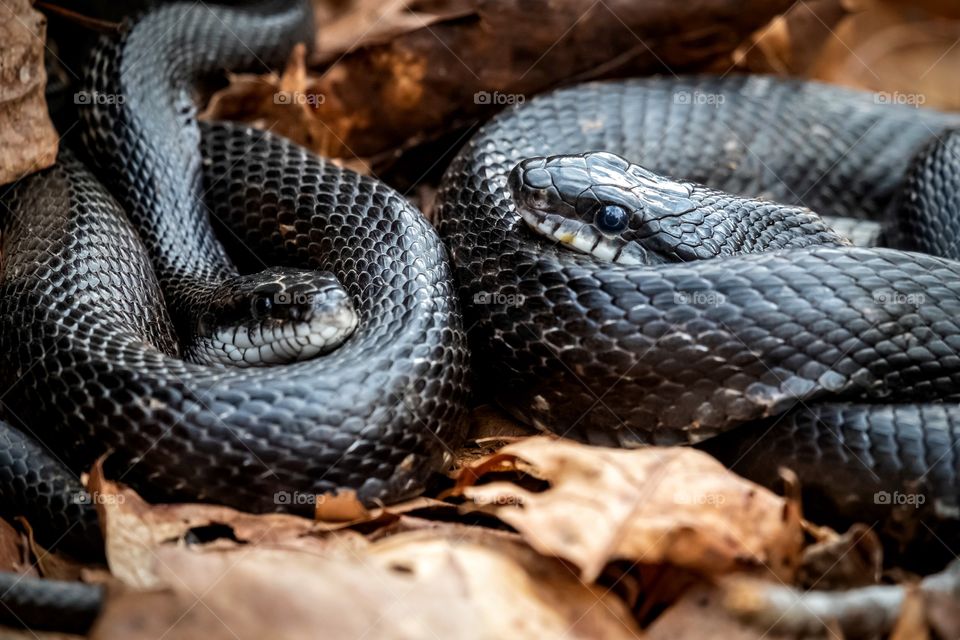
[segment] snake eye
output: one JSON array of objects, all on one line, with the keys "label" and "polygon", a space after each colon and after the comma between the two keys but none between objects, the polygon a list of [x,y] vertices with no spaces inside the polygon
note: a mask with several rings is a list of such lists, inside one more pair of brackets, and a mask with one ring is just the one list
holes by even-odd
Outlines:
[{"label": "snake eye", "polygon": [[270,297],[264,296],[257,296],[253,302],[253,310],[256,315],[261,316],[268,314],[271,310],[273,306],[273,303]]},{"label": "snake eye", "polygon": [[595,225],[602,231],[610,233],[620,232],[628,226],[629,216],[624,208],[618,205],[606,205],[598,210],[595,220]]}]

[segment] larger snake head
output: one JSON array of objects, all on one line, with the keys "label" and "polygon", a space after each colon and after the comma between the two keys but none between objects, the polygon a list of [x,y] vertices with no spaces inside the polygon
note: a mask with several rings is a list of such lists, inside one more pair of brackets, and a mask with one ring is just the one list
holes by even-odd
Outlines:
[{"label": "larger snake head", "polygon": [[690,197],[692,188],[653,173],[612,153],[594,152],[585,154],[530,158],[519,163],[510,174],[508,182],[518,213],[533,231],[577,250],[609,261],[626,264],[646,264],[666,261],[669,257],[659,253],[656,238],[664,222],[678,223],[684,216],[696,218],[697,205]]},{"label": "larger snake head", "polygon": [[197,320],[192,343],[187,346],[185,358],[197,362],[226,364],[236,366],[259,366],[304,360],[335,349],[351,335],[358,323],[358,317],[349,295],[332,273],[285,268],[273,268],[254,274],[237,276],[224,282],[215,289]]}]

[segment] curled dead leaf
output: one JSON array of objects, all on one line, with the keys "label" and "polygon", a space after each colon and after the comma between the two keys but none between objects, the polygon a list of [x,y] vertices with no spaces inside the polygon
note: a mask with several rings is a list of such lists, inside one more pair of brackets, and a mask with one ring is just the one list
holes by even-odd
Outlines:
[{"label": "curled dead leaf", "polygon": [[[623,560],[650,564],[665,563],[711,575],[764,566],[780,579],[790,580],[797,565],[803,537],[798,506],[732,473],[707,454],[687,448],[656,448],[629,450],[595,447],[539,436],[506,446],[500,452],[464,470],[458,490],[476,504],[489,506],[496,516],[519,531],[532,547],[545,554],[565,558],[578,567],[585,582],[593,581],[610,561]],[[509,464],[550,484],[549,490],[532,492],[507,481],[475,485],[488,470]]]}]

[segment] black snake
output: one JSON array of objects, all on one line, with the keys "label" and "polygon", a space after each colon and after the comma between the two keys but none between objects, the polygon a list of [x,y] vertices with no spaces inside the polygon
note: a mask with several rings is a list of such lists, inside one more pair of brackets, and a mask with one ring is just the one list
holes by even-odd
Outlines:
[{"label": "black snake", "polygon": [[[805,486],[826,496],[842,514],[868,520],[885,517],[899,494],[921,495],[929,522],[960,519],[960,406],[960,262],[958,190],[956,116],[884,103],[883,97],[812,83],[761,77],[647,79],[589,84],[560,90],[502,114],[480,130],[452,161],[440,192],[439,228],[451,252],[475,354],[478,381],[516,416],[539,427],[600,445],[693,443],[727,432],[703,444],[740,471],[767,484],[776,483],[778,465],[797,469]],[[895,232],[926,253],[850,246],[801,205],[835,219],[898,216],[904,221]],[[750,422],[755,431],[730,428]]]},{"label": "black snake", "polygon": [[[56,166],[14,184],[5,194],[0,320],[4,414],[78,472],[105,450],[114,472],[167,498],[207,499],[256,511],[312,511],[312,494],[351,488],[365,501],[391,501],[417,493],[459,440],[466,385],[466,347],[446,253],[435,231],[405,198],[380,182],[340,168],[279,137],[245,127],[197,123],[190,92],[200,79],[223,69],[282,64],[292,43],[310,34],[305,3],[273,3],[258,15],[244,11],[173,5],[151,13],[97,50],[81,110],[85,124],[84,150],[115,198],[71,152],[63,151]],[[12,431],[0,451],[12,470],[2,490],[29,514],[61,525],[46,543],[86,536],[92,510],[58,495],[62,487],[37,472],[59,467],[48,460],[37,462],[35,443]],[[265,364],[278,354],[299,361],[318,345],[311,338],[345,316],[341,346],[327,356],[275,366],[242,368],[221,362],[193,363],[216,345],[210,336],[248,348],[258,341],[269,348]],[[208,220],[214,220],[233,241],[235,256],[228,257]],[[180,347],[191,342],[203,345],[197,354]]]},{"label": "black snake", "polygon": [[[960,373],[960,280],[956,186],[951,137],[913,158],[959,120],[936,112],[878,104],[869,94],[770,78],[652,79],[583,85],[542,96],[491,121],[467,144],[449,168],[438,196],[440,239],[403,197],[377,181],[343,170],[280,138],[232,124],[196,124],[191,86],[219,69],[281,63],[291,41],[306,37],[303,4],[271,3],[255,16],[242,11],[174,6],[155,11],[100,48],[91,69],[88,104],[83,107],[86,153],[117,202],[74,155],[63,153],[57,166],[18,183],[4,197],[0,346],[7,416],[79,470],[106,449],[112,470],[157,497],[213,500],[251,510],[308,509],[295,497],[350,487],[366,500],[393,500],[416,492],[462,434],[458,418],[466,396],[466,348],[452,276],[459,283],[479,385],[513,413],[536,426],[598,444],[692,443],[714,435],[748,474],[769,481],[778,462],[800,468],[805,482],[843,485],[846,505],[868,510],[867,493],[924,484],[940,513],[956,509],[958,476],[956,388]],[[0,437],[1,489],[22,513],[80,523],[79,548],[97,536],[90,510],[62,496],[82,489],[30,439],[12,430]],[[829,216],[861,217],[910,208],[901,235],[932,255],[851,246],[802,205]],[[297,332],[326,331],[332,318],[343,320],[334,339],[315,344]],[[772,433],[753,441],[730,428],[750,422]],[[235,367],[279,360],[305,360],[264,368]],[[300,292],[307,303],[275,304]],[[823,477],[827,465],[849,481]]]}]

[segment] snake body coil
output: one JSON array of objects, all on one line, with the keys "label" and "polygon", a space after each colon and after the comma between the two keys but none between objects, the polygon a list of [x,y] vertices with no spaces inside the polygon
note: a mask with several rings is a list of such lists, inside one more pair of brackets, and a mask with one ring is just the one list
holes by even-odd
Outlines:
[{"label": "snake body coil", "polygon": [[[485,354],[476,379],[516,415],[543,429],[597,444],[683,443],[700,441],[745,423],[773,416],[765,425],[776,432],[750,455],[758,437],[733,430],[729,437],[743,447],[729,459],[775,480],[777,464],[804,469],[803,482],[820,487],[851,512],[875,510],[874,492],[922,483],[943,513],[957,513],[960,461],[955,445],[960,439],[960,266],[956,244],[940,257],[889,249],[845,247],[826,236],[827,244],[753,254],[748,223],[759,212],[800,221],[792,227],[810,227],[799,204],[825,215],[863,218],[893,211],[908,182],[942,190],[942,174],[957,176],[956,162],[925,160],[911,182],[906,177],[916,154],[958,120],[932,111],[878,104],[872,95],[817,84],[759,77],[701,78],[596,83],[563,89],[511,109],[483,127],[451,163],[438,196],[440,231],[451,250],[474,351]],[[655,204],[633,233],[644,246],[628,255],[622,244],[604,246],[595,231],[582,235],[582,221],[552,217],[525,221],[517,209],[517,163],[538,174],[525,179],[544,190],[538,206],[579,212],[550,186],[550,179],[572,181],[572,196],[608,192],[621,181],[601,168],[606,187],[581,183],[580,160],[527,160],[588,152],[614,153],[663,177],[640,176]],[[737,221],[728,231],[739,247],[712,244],[719,218]],[[570,249],[565,242],[605,251],[614,262]],[[907,203],[941,199],[914,188]],[[762,202],[733,194],[765,197]]]},{"label": "snake body coil", "polygon": [[[255,511],[311,510],[310,495],[349,487],[364,500],[394,500],[417,492],[459,437],[458,419],[465,392],[466,352],[446,254],[435,232],[403,197],[377,181],[337,167],[284,140],[243,127],[204,124],[203,144],[189,97],[191,84],[202,74],[259,62],[278,64],[307,24],[302,3],[277,3],[261,16],[238,10],[172,6],[154,11],[99,51],[91,73],[92,92],[118,99],[93,101],[84,112],[89,152],[134,224],[80,163],[65,153],[56,167],[17,184],[7,198],[10,214],[4,218],[3,277],[0,286],[0,347],[6,408],[41,441],[80,470],[106,449],[119,476],[166,496],[207,499]],[[177,357],[177,338],[211,290],[239,275],[214,235],[210,216],[235,236],[250,241],[260,261],[286,268],[329,271],[338,276],[358,312],[360,326],[341,348],[325,357],[274,367],[249,369],[191,364]]]}]

